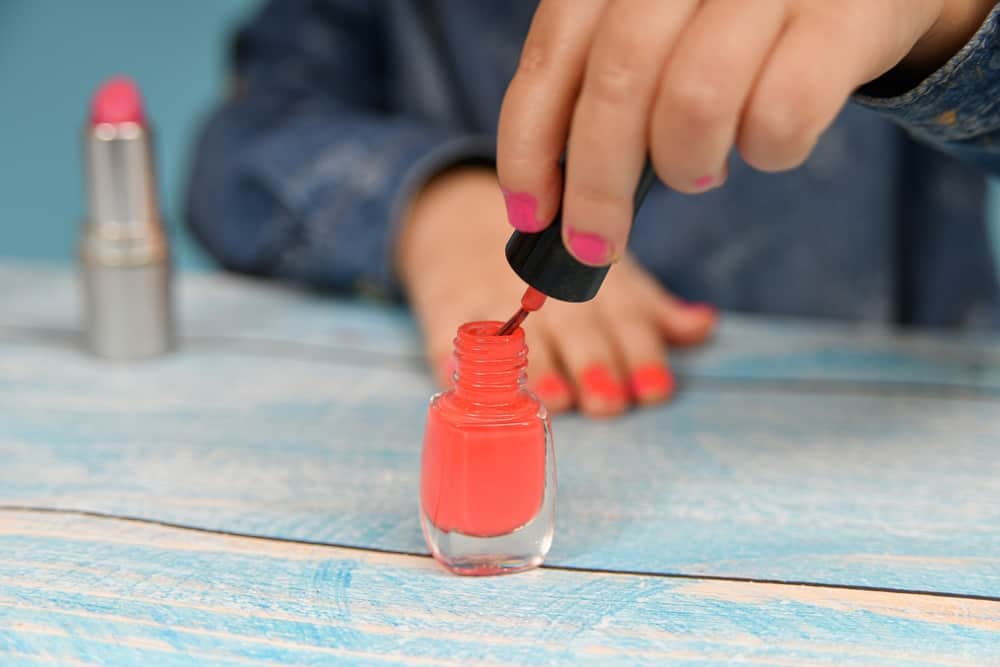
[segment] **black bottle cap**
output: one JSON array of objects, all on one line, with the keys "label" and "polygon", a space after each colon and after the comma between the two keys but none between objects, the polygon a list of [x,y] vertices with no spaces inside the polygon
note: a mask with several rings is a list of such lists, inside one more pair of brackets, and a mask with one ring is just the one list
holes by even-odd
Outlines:
[{"label": "black bottle cap", "polygon": [[[517,275],[530,286],[554,299],[571,302],[585,302],[596,296],[609,270],[610,266],[594,267],[581,263],[566,250],[561,237],[562,220],[561,209],[552,224],[541,232],[532,234],[515,231],[506,245],[506,255],[508,262]],[[635,192],[634,211],[637,212],[656,176],[648,162]]]},{"label": "black bottle cap", "polygon": [[610,267],[593,267],[579,262],[566,250],[561,237],[561,213],[550,226],[538,233],[526,233],[515,231],[506,245],[506,258],[517,275],[529,285],[547,296],[561,301],[582,302],[592,299],[597,293]]}]

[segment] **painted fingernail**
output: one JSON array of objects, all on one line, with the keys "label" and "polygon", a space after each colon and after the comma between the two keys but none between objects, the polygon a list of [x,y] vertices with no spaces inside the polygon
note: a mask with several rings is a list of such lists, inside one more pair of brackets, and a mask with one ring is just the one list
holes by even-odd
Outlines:
[{"label": "painted fingernail", "polygon": [[632,394],[639,400],[643,402],[652,402],[666,399],[674,393],[675,387],[675,379],[670,369],[658,363],[652,363],[638,367],[633,371],[629,379],[629,383]]},{"label": "painted fingernail", "polygon": [[685,303],[684,306],[687,311],[694,313],[702,314],[705,316],[715,316],[719,313],[717,307],[708,303],[698,302],[696,303]]},{"label": "painted fingernail", "polygon": [[539,378],[533,385],[534,392],[545,404],[560,404],[569,400],[570,396],[570,387],[564,378],[559,373],[547,373]]},{"label": "painted fingernail", "polygon": [[569,249],[574,256],[583,263],[595,266],[603,266],[612,262],[611,244],[600,235],[588,232],[583,232],[567,227],[566,232],[566,238]]},{"label": "painted fingernail", "polygon": [[537,206],[537,201],[535,197],[526,193],[513,193],[503,188],[503,192],[509,223],[517,230],[527,233],[536,233],[544,229],[544,223],[536,218]]},{"label": "painted fingernail", "polygon": [[706,190],[721,187],[725,182],[728,176],[728,168],[726,165],[721,171],[716,174],[710,174],[702,176],[694,181],[694,186],[699,190]]},{"label": "painted fingernail", "polygon": [[706,189],[713,185],[715,181],[715,175],[705,175],[695,180],[694,184],[696,188],[701,189]]},{"label": "painted fingernail", "polygon": [[627,397],[625,386],[613,376],[607,366],[600,364],[594,364],[583,371],[580,378],[581,388],[583,392],[612,403],[623,402]]}]

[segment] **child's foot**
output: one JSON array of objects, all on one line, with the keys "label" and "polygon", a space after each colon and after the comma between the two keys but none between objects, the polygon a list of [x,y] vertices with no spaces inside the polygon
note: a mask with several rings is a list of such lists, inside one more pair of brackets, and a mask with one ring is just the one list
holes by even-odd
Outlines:
[{"label": "child's foot", "polygon": [[[542,309],[529,317],[524,326],[529,348],[528,383],[553,413],[575,407],[592,417],[618,415],[634,404],[655,404],[671,398],[675,384],[666,359],[667,344],[695,344],[708,337],[718,316],[711,306],[684,303],[669,294],[638,264],[627,257],[613,266],[599,295],[589,303],[573,304],[549,300]],[[452,172],[435,179],[418,198],[410,210],[400,242],[398,266],[412,305],[424,333],[429,363],[442,386],[450,382],[452,340],[459,323],[480,319],[504,320],[515,311],[526,286],[508,267],[502,250],[511,231],[506,222],[504,203],[492,172],[471,169]]]}]

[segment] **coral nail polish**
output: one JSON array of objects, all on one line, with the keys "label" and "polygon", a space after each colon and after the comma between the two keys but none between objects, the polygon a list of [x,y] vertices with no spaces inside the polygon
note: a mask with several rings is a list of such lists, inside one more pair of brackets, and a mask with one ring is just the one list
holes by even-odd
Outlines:
[{"label": "coral nail polish", "polygon": [[664,399],[673,394],[675,387],[675,379],[669,369],[658,363],[651,363],[635,369],[631,375],[629,383],[633,395],[640,401],[652,401]]},{"label": "coral nail polish", "polygon": [[420,514],[425,539],[435,558],[450,571],[464,575],[488,575],[516,572],[540,566],[551,545],[555,515],[556,483],[554,453],[548,414],[536,397],[524,388],[528,353],[521,327],[509,335],[495,336],[501,322],[473,322],[462,325],[455,340],[456,371],[454,388],[431,398],[424,440],[421,471]]},{"label": "coral nail polish", "polygon": [[623,402],[627,397],[625,387],[614,378],[607,366],[600,364],[594,364],[585,369],[581,375],[580,382],[583,391],[612,403]]},{"label": "coral nail polish", "polygon": [[557,373],[549,373],[539,378],[533,385],[533,389],[536,395],[544,401],[549,402],[554,402],[567,400],[570,395],[570,387],[564,378]]}]

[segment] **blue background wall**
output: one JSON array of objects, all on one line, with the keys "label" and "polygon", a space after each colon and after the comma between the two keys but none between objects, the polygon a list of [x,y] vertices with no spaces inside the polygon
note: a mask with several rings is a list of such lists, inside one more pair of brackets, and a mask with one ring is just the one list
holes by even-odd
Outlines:
[{"label": "blue background wall", "polygon": [[133,76],[141,86],[157,133],[161,190],[175,248],[182,264],[205,266],[207,262],[181,230],[182,193],[194,132],[200,120],[224,89],[227,38],[236,22],[256,7],[256,0],[0,0],[0,255],[55,259],[72,258],[83,209],[80,132],[93,91],[105,77],[119,73]]},{"label": "blue background wall", "polygon": [[258,0],[0,0],[0,255],[65,260],[72,258],[83,208],[81,175],[80,131],[93,89],[106,77],[121,73],[133,76],[141,86],[158,134],[158,158],[163,204],[180,264],[191,267],[212,265],[183,232],[181,221],[184,180],[195,130],[201,118],[224,89],[227,38],[235,24],[255,8]]}]

